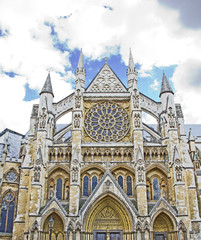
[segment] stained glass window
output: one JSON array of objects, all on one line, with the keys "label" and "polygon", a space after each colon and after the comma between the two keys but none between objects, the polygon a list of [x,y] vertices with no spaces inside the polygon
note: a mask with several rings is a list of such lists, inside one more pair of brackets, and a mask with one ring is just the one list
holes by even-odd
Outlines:
[{"label": "stained glass window", "polygon": [[14,200],[14,196],[10,193],[8,193],[3,199],[3,201],[1,209],[0,229],[0,232],[12,233],[13,227],[14,210],[15,208]]},{"label": "stained glass window", "polygon": [[159,198],[159,183],[157,178],[155,176],[153,179],[153,194],[154,200],[158,200]]},{"label": "stained glass window", "polygon": [[89,181],[88,176],[86,176],[84,177],[83,188],[83,196],[88,196],[88,185]]},{"label": "stained glass window", "polygon": [[85,117],[85,121],[84,123],[87,134],[96,141],[107,141],[105,142],[114,141],[118,141],[124,137],[127,133],[129,129],[129,118],[127,113],[125,109],[124,109],[119,105],[115,103],[109,102],[103,102],[95,105],[88,111]]},{"label": "stained glass window", "polygon": [[92,178],[92,191],[93,191],[97,184],[97,178],[98,177],[94,176]]},{"label": "stained glass window", "polygon": [[130,196],[132,195],[132,180],[131,176],[127,176],[127,195]]},{"label": "stained glass window", "polygon": [[123,177],[121,176],[118,177],[118,182],[121,188],[123,189]]},{"label": "stained glass window", "polygon": [[57,179],[56,191],[56,195],[57,199],[61,200],[62,198],[62,179],[60,178]]}]

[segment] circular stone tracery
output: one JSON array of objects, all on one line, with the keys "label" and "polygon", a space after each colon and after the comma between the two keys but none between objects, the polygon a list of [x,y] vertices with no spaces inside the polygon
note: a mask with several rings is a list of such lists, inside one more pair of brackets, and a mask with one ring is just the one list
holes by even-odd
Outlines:
[{"label": "circular stone tracery", "polygon": [[85,119],[85,123],[84,123],[87,134],[93,139],[97,141],[107,141],[105,142],[114,141],[118,141],[122,139],[127,133],[129,129],[129,118],[127,112],[119,105],[115,103],[109,102],[103,102],[95,105],[91,108],[89,110],[86,114]]}]

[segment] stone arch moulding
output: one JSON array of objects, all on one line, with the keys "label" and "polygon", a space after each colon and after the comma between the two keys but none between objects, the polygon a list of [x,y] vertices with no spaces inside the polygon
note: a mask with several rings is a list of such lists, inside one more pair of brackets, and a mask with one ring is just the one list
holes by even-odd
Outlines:
[{"label": "stone arch moulding", "polygon": [[103,230],[107,223],[108,224],[112,224],[111,226],[115,231],[115,225],[117,228],[116,230],[122,230],[126,232],[130,232],[134,230],[134,221],[135,223],[134,217],[121,201],[113,194],[108,193],[100,196],[99,197],[96,201],[89,205],[85,212],[84,211],[83,222],[83,229],[87,232],[92,232],[95,228],[98,230]]},{"label": "stone arch moulding", "polygon": [[173,225],[173,230],[176,231],[177,231],[177,224],[178,226],[176,219],[176,218],[173,213],[163,208],[161,209],[154,214],[151,218],[151,231],[154,231],[154,224],[157,217],[161,215],[159,214],[163,214],[167,216],[171,221]]},{"label": "stone arch moulding", "polygon": [[63,224],[64,230],[67,229],[67,221],[65,216],[63,212],[62,214],[62,211],[59,211],[59,210],[55,208],[52,208],[43,213],[40,220],[39,219],[39,223],[38,225],[40,230],[43,230],[45,222],[48,218],[49,217],[53,214],[57,214],[61,220]]},{"label": "stone arch moulding", "polygon": [[65,166],[61,164],[57,164],[55,165],[48,170],[48,176],[49,176],[55,171],[59,170],[60,169],[64,170],[67,174],[70,174],[70,170],[69,167]]}]

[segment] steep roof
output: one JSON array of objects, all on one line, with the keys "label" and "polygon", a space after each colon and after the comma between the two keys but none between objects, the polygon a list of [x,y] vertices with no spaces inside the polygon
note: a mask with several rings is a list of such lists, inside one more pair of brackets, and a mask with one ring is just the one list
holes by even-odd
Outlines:
[{"label": "steep roof", "polygon": [[166,93],[164,92],[169,92],[174,94],[174,93],[170,85],[170,84],[165,75],[165,73],[163,73],[163,75],[161,87],[160,95],[159,96],[161,96],[161,94]]},{"label": "steep roof", "polygon": [[51,80],[50,76],[50,72],[49,72],[43,87],[40,94],[45,93],[51,93],[53,96],[54,97],[53,91],[52,88]]}]

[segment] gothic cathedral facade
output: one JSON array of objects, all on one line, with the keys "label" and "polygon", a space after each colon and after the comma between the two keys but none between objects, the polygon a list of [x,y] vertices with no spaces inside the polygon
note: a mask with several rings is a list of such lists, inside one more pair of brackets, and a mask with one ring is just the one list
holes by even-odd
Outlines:
[{"label": "gothic cathedral facade", "polygon": [[[0,239],[27,240],[110,240],[173,240],[201,239],[201,221],[200,217],[201,207],[200,201],[201,177],[200,161],[201,153],[191,132],[187,139],[184,124],[184,120],[181,105],[174,102],[174,93],[164,73],[162,79],[160,97],[160,102],[156,102],[143,94],[139,92],[136,68],[130,51],[127,74],[128,82],[127,89],[105,60],[106,62],[86,89],[85,86],[85,72],[83,55],[81,51],[76,72],[75,92],[56,103],[52,101],[54,97],[51,81],[49,73],[40,94],[40,103],[33,106],[28,134],[22,142],[19,159],[15,161],[7,158],[7,145],[5,142],[2,154],[1,175],[1,202]],[[55,127],[58,119],[71,112],[73,121],[59,130]],[[148,113],[156,119],[157,125],[155,129],[142,121],[142,112]]]}]

